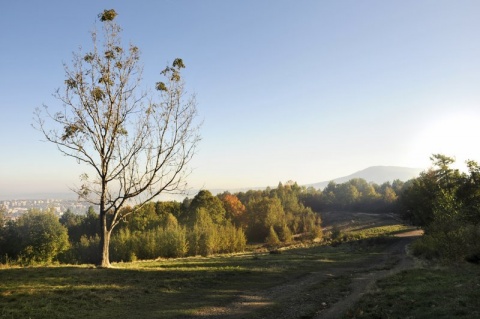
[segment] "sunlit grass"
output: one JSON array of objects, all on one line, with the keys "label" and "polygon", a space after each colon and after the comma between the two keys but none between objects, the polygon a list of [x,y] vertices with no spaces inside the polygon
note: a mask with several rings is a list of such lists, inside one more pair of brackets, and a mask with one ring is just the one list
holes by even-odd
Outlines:
[{"label": "sunlit grass", "polygon": [[[151,260],[126,263],[115,263],[113,269],[97,269],[91,265],[69,266],[31,267],[27,268],[13,267],[0,267],[0,318],[113,318],[117,317],[132,318],[165,318],[194,317],[209,307],[224,307],[236,300],[240,294],[269,290],[282,285],[294,285],[310,274],[321,274],[323,279],[318,282],[307,282],[305,293],[300,295],[286,293],[275,297],[267,295],[261,299],[262,309],[256,309],[253,318],[273,317],[289,304],[302,304],[301,314],[308,317],[318,310],[320,300],[330,304],[348,294],[351,278],[347,276],[334,276],[332,270],[344,267],[354,269],[360,264],[368,263],[371,258],[379,254],[390,241],[356,245],[346,244],[335,247],[315,244],[292,246],[276,254],[271,254],[266,250],[256,248],[249,253],[203,257]],[[372,228],[364,224],[362,229],[357,228],[355,236],[366,238],[390,235],[405,230],[405,226],[391,224]]]},{"label": "sunlit grass", "polygon": [[416,229],[415,227],[399,224],[393,225],[388,225],[373,227],[364,228],[350,231],[351,236],[357,236],[363,238],[368,238],[382,236],[389,236],[397,234],[403,232]]}]

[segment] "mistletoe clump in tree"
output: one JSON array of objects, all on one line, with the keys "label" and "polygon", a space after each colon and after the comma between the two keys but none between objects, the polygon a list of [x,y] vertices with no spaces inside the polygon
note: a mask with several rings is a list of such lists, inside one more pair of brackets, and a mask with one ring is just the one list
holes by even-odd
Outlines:
[{"label": "mistletoe clump in tree", "polygon": [[140,89],[142,73],[139,50],[134,44],[123,48],[120,38],[121,28],[115,21],[117,14],[114,9],[105,11],[98,16],[103,25],[101,33],[92,32],[93,49],[87,53],[78,52],[73,55],[72,66],[64,65],[66,78],[63,90],[58,89],[54,95],[63,104],[59,112],[50,112],[46,106],[35,111],[36,127],[42,132],[47,141],[54,143],[60,152],[90,167],[89,174],[82,174],[82,185],[74,189],[80,198],[98,206],[100,211],[101,240],[99,252],[99,266],[109,268],[109,242],[114,227],[135,210],[121,209],[128,204],[136,204],[136,209],[163,192],[180,192],[186,187],[187,165],[194,155],[196,146],[200,139],[195,119],[197,114],[195,96],[186,94],[181,72],[185,66],[182,60],[177,58],[161,72],[166,80],[155,83],[156,95]]}]

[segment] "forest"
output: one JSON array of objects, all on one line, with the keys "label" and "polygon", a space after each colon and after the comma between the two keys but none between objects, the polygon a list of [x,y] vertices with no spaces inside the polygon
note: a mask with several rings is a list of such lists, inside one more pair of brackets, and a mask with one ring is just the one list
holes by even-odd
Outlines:
[{"label": "forest", "polygon": [[[330,210],[340,211],[347,210],[392,211],[403,186],[401,181],[379,185],[368,183],[362,179],[354,179],[342,184],[331,183],[324,190],[302,187],[295,182],[279,183],[277,187],[231,194],[226,192],[214,196],[207,190],[202,190],[193,199],[185,198],[184,202],[168,201],[151,201],[140,207],[125,207],[123,211],[125,218],[113,232],[110,251],[112,261],[133,261],[139,259],[148,259],[229,253],[244,251],[248,244],[263,244],[271,248],[307,241],[321,241],[323,236],[321,217],[321,211]],[[0,237],[0,254],[3,262],[26,264],[59,262],[72,264],[97,263],[100,226],[98,213],[91,206],[85,215],[76,215],[69,211],[64,212],[59,219],[52,211],[31,210],[15,221],[6,221],[3,211]],[[129,214],[133,208],[137,210],[134,214]]]}]

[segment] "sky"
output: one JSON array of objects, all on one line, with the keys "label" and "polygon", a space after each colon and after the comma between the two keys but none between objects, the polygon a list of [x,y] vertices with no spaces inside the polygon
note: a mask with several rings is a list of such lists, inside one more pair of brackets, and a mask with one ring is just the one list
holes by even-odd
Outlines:
[{"label": "sky", "polygon": [[144,72],[143,87],[151,89],[160,78],[159,72],[177,57],[181,57],[187,66],[184,76],[188,91],[197,95],[202,140],[190,166],[193,171],[188,180],[190,187],[208,189],[276,186],[280,182],[295,180],[301,185],[334,179],[376,165],[429,168],[431,153],[441,153],[456,158],[459,168],[466,159],[480,160],[480,1],[408,0],[404,1],[248,0],[239,1],[221,0],[120,1],[106,0],[63,1],[5,0],[0,5],[0,196],[52,192],[66,192],[79,183],[79,176],[86,168],[72,159],[61,155],[53,145],[42,141],[41,133],[32,128],[34,109],[46,104],[52,111],[62,105],[51,96],[65,81],[63,63],[70,65],[73,52],[91,47],[90,30],[100,26],[96,16],[105,9],[114,8],[118,14],[117,21],[123,28],[122,39],[125,44],[132,43],[140,48]]}]

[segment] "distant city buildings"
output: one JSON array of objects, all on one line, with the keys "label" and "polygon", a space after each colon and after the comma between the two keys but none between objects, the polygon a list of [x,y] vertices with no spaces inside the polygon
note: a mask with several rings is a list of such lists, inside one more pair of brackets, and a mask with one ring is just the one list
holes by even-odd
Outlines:
[{"label": "distant city buildings", "polygon": [[7,213],[7,218],[14,220],[31,209],[36,209],[43,210],[52,209],[59,217],[68,210],[72,211],[75,214],[85,214],[90,206],[93,206],[90,203],[73,200],[51,199],[38,199],[36,200],[0,200],[0,207],[4,207]]}]

